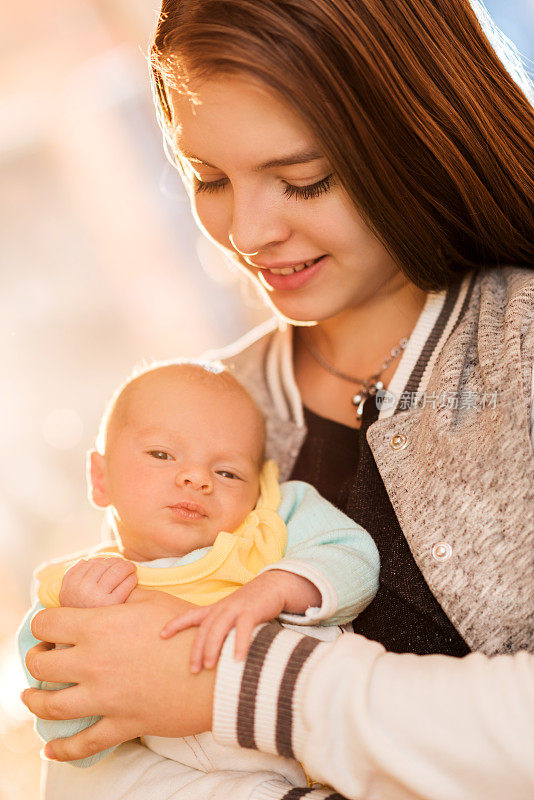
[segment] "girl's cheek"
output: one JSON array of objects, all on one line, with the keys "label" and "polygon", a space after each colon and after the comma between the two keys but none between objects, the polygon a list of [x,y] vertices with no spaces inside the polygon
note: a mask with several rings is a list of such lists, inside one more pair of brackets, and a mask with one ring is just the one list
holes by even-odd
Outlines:
[{"label": "girl's cheek", "polygon": [[201,228],[213,239],[224,246],[229,247],[228,235],[231,222],[231,213],[222,200],[215,197],[199,197],[198,194],[193,202],[193,213]]}]

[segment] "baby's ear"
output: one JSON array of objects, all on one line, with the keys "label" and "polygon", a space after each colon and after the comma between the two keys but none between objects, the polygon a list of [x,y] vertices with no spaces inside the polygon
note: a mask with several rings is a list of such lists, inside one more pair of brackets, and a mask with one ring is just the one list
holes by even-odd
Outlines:
[{"label": "baby's ear", "polygon": [[87,475],[89,496],[94,505],[102,508],[107,507],[110,503],[108,496],[107,489],[106,470],[105,457],[94,449],[87,452]]}]

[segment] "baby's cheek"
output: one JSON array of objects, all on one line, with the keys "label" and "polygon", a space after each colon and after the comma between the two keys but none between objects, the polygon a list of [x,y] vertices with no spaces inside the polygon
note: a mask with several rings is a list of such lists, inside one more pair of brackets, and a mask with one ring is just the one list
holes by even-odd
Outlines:
[{"label": "baby's cheek", "polygon": [[233,531],[242,523],[250,512],[255,508],[257,501],[257,494],[249,491],[243,491],[239,497],[234,497],[231,504],[225,511],[226,525],[226,529]]}]

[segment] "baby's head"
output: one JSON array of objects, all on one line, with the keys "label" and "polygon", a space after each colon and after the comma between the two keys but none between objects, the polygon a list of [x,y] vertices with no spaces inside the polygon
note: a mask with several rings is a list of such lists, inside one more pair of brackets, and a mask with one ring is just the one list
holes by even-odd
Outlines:
[{"label": "baby's head", "polygon": [[149,368],[125,384],[113,398],[104,417],[95,450],[90,453],[90,489],[93,502],[100,507],[110,507],[123,555],[136,561],[184,555],[196,549],[212,545],[220,530],[234,531],[257,503],[265,440],[264,421],[257,407],[245,389],[221,365],[184,362]]}]

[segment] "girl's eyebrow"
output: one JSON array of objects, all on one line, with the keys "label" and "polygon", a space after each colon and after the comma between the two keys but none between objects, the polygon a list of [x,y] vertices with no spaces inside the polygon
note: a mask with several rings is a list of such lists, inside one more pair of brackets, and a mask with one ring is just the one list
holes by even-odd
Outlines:
[{"label": "girl's eyebrow", "polygon": [[[308,148],[291,154],[264,162],[254,168],[253,172],[260,172],[270,168],[308,163],[325,157],[315,149]],[[215,166],[193,154],[180,150],[179,155],[194,163],[198,163],[217,170]]]}]

